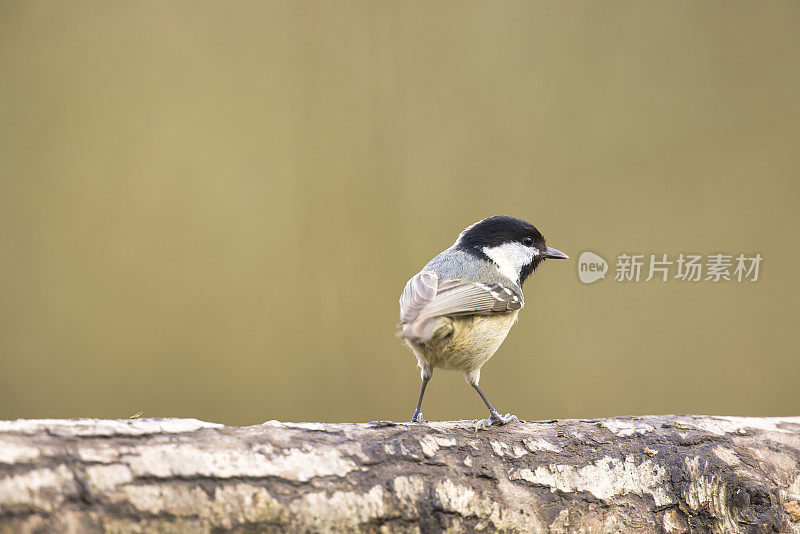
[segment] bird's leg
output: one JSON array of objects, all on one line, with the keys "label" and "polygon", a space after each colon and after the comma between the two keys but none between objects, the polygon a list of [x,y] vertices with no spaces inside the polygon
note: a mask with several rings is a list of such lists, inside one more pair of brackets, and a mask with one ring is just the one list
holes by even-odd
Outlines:
[{"label": "bird's leg", "polygon": [[476,426],[476,430],[484,429],[493,424],[503,425],[517,420],[516,416],[509,413],[502,417],[496,410],[483,392],[476,381],[471,384],[476,390],[488,408],[491,416],[487,419],[479,420]]},{"label": "bird's leg", "polygon": [[426,387],[432,376],[432,368],[426,366],[422,367],[421,374],[422,384],[418,402],[415,410],[412,416],[412,422],[421,422],[423,415],[421,411],[422,403]]}]

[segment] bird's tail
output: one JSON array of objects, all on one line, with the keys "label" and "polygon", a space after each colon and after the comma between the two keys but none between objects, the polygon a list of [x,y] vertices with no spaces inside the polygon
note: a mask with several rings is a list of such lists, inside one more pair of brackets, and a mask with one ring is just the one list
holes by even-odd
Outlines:
[{"label": "bird's tail", "polygon": [[416,320],[409,323],[401,323],[396,326],[400,329],[395,335],[398,337],[414,343],[424,343],[430,340],[436,335],[447,335],[442,330],[452,323],[446,317],[430,317]]}]

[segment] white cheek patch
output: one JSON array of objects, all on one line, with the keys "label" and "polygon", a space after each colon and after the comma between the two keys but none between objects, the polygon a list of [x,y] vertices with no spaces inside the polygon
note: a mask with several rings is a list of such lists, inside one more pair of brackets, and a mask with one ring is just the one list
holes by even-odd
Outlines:
[{"label": "white cheek patch", "polygon": [[520,274],[523,267],[530,264],[535,256],[540,253],[535,247],[528,247],[516,242],[509,242],[499,246],[493,247],[483,247],[484,254],[496,263],[501,274],[514,281],[519,283]]}]

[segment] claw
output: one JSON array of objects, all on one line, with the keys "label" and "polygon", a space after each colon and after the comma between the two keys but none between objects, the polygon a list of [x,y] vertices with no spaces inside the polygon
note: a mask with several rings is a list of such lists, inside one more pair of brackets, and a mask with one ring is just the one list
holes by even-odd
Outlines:
[{"label": "claw", "polygon": [[497,424],[507,424],[512,422],[518,420],[518,416],[508,413],[496,420]]},{"label": "claw", "polygon": [[418,423],[422,421],[423,419],[423,413],[419,411],[415,411],[415,412],[412,416],[411,422]]},{"label": "claw", "polygon": [[476,431],[482,430],[487,428],[493,425],[502,425],[510,423],[514,421],[518,420],[517,416],[508,413],[503,416],[501,416],[495,412],[496,413],[491,414],[490,418],[477,421],[476,426]]},{"label": "claw", "polygon": [[492,425],[493,421],[490,419],[481,419],[476,422],[476,425],[475,430],[478,431],[483,430],[487,428]]}]

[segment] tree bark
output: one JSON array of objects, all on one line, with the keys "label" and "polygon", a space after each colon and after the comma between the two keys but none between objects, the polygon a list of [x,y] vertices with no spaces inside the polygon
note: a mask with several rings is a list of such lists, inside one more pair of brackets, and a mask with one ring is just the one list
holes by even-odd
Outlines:
[{"label": "tree bark", "polygon": [[25,420],[0,422],[0,531],[25,532],[37,531],[189,532],[228,529],[255,531],[359,531],[438,532],[443,531],[592,532],[800,532],[800,418],[762,418],[689,416],[651,416],[585,420],[521,422],[477,432],[472,422],[330,424],[269,422],[252,427],[231,427],[183,419],[92,420]]}]

